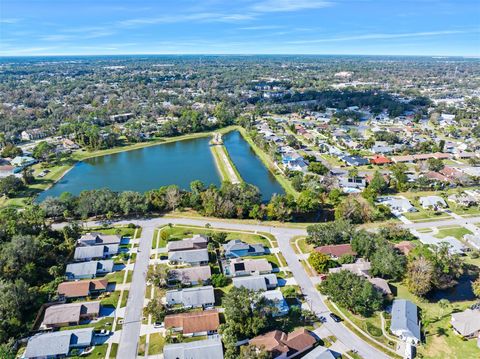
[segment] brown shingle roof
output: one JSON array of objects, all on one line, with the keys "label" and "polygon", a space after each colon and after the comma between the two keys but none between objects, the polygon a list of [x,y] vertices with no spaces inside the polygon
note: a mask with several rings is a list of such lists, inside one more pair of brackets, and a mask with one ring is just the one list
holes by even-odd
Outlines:
[{"label": "brown shingle roof", "polygon": [[169,329],[172,328],[182,328],[183,335],[184,334],[196,333],[208,331],[213,331],[217,330],[220,324],[218,310],[209,310],[207,311],[196,312],[186,313],[182,313],[174,315],[167,315],[165,318],[165,328]]},{"label": "brown shingle roof", "polygon": [[263,335],[258,336],[250,340],[248,343],[259,348],[263,348],[267,351],[272,353],[274,357],[275,357],[283,353],[290,353],[289,356],[295,352],[302,352],[308,349],[314,345],[316,341],[309,331],[303,328],[299,328],[288,335],[278,330],[271,331]]},{"label": "brown shingle roof", "polygon": [[106,290],[108,283],[108,279],[99,279],[95,280],[87,280],[70,282],[66,282],[60,283],[57,290],[58,294],[62,295],[68,298],[83,297],[89,295],[90,291],[95,291]]},{"label": "brown shingle roof", "polygon": [[350,244],[340,244],[338,245],[330,245],[322,246],[315,248],[315,251],[328,255],[333,256],[338,258],[342,256],[347,254],[356,255],[356,252],[352,250],[352,248]]}]

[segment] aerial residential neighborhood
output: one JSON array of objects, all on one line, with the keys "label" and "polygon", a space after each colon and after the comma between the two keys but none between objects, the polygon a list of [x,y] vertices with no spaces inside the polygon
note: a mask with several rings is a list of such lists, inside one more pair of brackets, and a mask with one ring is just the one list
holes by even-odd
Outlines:
[{"label": "aerial residential neighborhood", "polygon": [[364,1],[352,0],[250,0],[235,1],[108,0],[0,0],[0,359],[480,359],[480,3],[470,0]]}]

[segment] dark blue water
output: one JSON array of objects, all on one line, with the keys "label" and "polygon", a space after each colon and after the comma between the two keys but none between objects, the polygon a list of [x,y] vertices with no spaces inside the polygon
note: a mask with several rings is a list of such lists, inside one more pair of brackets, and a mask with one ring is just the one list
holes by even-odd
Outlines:
[{"label": "dark blue water", "polygon": [[248,143],[246,142],[238,131],[234,131],[223,136],[223,140],[233,162],[240,174],[243,180],[258,187],[264,200],[269,200],[274,193],[280,194],[284,194],[284,188],[277,182],[275,178],[256,155]]},{"label": "dark blue water", "polygon": [[80,162],[71,169],[61,180],[48,190],[41,193],[38,199],[40,201],[49,196],[57,196],[64,192],[69,192],[73,194],[78,194],[82,191],[107,187],[114,191],[120,191],[131,190],[141,192],[158,188],[165,185],[175,184],[184,189],[189,189],[190,183],[195,180],[200,180],[207,185],[211,184],[220,185],[220,179],[209,145],[210,137],[173,142],[115,154],[97,157]]}]

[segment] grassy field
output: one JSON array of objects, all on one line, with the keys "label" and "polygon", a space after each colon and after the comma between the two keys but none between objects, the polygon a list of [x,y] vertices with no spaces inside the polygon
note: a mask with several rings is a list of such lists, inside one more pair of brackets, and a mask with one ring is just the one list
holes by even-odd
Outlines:
[{"label": "grassy field", "polygon": [[165,341],[163,336],[159,333],[154,333],[150,335],[150,337],[148,351],[149,356],[150,355],[154,355],[159,354],[163,352],[163,348],[165,344]]},{"label": "grassy field", "polygon": [[[271,247],[269,240],[262,235],[256,234],[255,233],[237,232],[229,230],[215,229],[211,228],[179,226],[174,226],[170,227],[166,226],[161,229],[163,231],[167,231],[170,240],[180,240],[185,238],[190,237],[195,234],[209,234],[215,232],[223,232],[227,233],[227,241],[233,239],[239,239],[247,243],[253,244],[256,243],[260,243],[267,248]],[[160,248],[164,244],[161,239]]]},{"label": "grassy field", "polygon": [[[235,182],[238,181],[243,182],[242,178],[239,172],[231,159],[227,150],[225,146],[215,145],[217,146],[210,146],[210,148],[214,157],[217,168],[219,171],[223,181]],[[229,170],[229,165],[233,170],[236,176],[232,176]],[[229,163],[225,163],[226,160]]]},{"label": "grassy field", "polygon": [[438,227],[439,231],[440,232],[434,236],[441,239],[446,237],[451,236],[457,239],[462,240],[464,235],[467,234],[471,234],[473,233],[469,230],[463,227],[459,226],[455,227],[450,227],[446,228]]}]

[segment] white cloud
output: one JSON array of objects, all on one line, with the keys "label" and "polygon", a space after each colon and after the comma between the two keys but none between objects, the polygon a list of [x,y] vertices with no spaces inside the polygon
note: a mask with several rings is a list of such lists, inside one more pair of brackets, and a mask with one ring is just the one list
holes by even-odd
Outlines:
[{"label": "white cloud", "polygon": [[347,36],[326,38],[319,39],[303,40],[291,41],[288,43],[295,44],[304,44],[315,43],[334,42],[346,41],[361,40],[376,40],[391,39],[402,38],[423,37],[438,36],[454,34],[462,34],[471,32],[473,31],[453,30],[443,30],[441,31],[418,32],[404,33],[378,33],[358,35]]},{"label": "white cloud", "polygon": [[21,20],[18,18],[0,18],[0,24],[14,24],[19,22]]},{"label": "white cloud", "polygon": [[252,10],[259,12],[289,12],[307,9],[315,9],[328,7],[333,5],[332,1],[318,0],[265,0],[252,6]]}]

